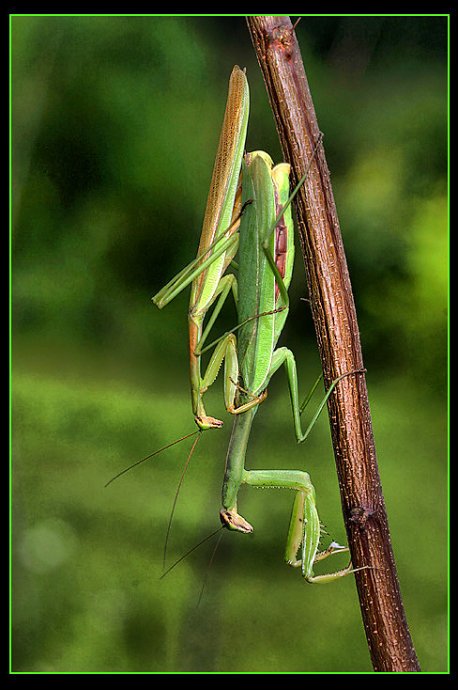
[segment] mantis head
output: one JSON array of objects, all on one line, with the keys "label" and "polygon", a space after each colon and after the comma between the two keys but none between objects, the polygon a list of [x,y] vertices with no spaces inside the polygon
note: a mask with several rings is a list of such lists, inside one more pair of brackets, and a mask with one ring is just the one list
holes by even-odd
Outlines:
[{"label": "mantis head", "polygon": [[223,509],[220,512],[220,519],[223,525],[227,527],[228,529],[245,533],[252,533],[254,529],[252,525],[249,523],[240,515],[234,510]]},{"label": "mantis head", "polygon": [[195,421],[200,430],[205,431],[210,429],[219,428],[223,427],[223,422],[211,416],[195,416]]}]

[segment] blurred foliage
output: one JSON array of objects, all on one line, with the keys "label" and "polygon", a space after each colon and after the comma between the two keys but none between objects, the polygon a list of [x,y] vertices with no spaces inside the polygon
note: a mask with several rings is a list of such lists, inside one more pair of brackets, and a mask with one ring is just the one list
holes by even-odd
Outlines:
[{"label": "blurred foliage", "polygon": [[[211,547],[203,547],[161,582],[159,578],[166,522],[186,450],[179,446],[104,490],[102,485],[122,467],[191,429],[186,359],[186,297],[180,297],[162,313],[152,308],[149,297],[195,255],[231,67],[246,66],[251,88],[251,110],[247,149],[264,148],[278,160],[280,151],[259,70],[242,17],[16,17],[12,19],[14,401],[14,669],[21,671],[366,671],[370,666],[352,578],[330,587],[310,587],[281,563],[291,499],[280,492],[243,492],[244,513],[257,527],[252,539],[224,534],[199,607],[195,608]],[[382,478],[408,618],[423,670],[442,671],[446,668],[446,500],[447,162],[446,18],[445,17],[305,17],[297,30],[327,154],[358,312]],[[294,445],[287,392],[280,374],[257,424],[251,446],[253,467],[306,467],[315,482],[320,513],[334,539],[345,541],[328,429],[324,417],[304,447]],[[203,437],[185,482],[172,531],[172,560],[216,527],[227,430]],[[311,320],[300,298],[306,295],[302,259],[298,257],[290,320],[283,340],[296,350],[302,382],[315,380],[318,365]],[[208,395],[208,410],[223,415],[219,384]],[[235,310],[229,306],[221,317],[220,332],[233,325]]]}]

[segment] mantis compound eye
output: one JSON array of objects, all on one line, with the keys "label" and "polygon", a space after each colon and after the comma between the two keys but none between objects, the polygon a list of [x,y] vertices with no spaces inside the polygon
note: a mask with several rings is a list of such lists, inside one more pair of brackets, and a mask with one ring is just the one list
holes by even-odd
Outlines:
[{"label": "mantis compound eye", "polygon": [[249,523],[240,515],[235,511],[223,509],[220,512],[220,519],[223,525],[229,529],[234,531],[238,531],[244,533],[252,533],[254,529],[252,525]]}]

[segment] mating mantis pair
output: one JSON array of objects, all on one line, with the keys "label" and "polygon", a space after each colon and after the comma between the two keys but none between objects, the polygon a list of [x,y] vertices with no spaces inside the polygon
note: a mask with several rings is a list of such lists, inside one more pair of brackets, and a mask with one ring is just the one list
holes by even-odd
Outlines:
[{"label": "mating mantis pair", "polygon": [[[221,521],[227,528],[244,533],[252,533],[253,527],[237,510],[238,493],[241,485],[291,489],[295,494],[284,559],[294,567],[301,567],[303,576],[309,583],[327,583],[355,571],[350,566],[330,574],[314,575],[313,566],[317,561],[349,549],[333,542],[325,551],[318,551],[321,531],[314,489],[308,473],[300,470],[250,470],[245,467],[246,450],[254,417],[267,395],[267,387],[273,374],[283,365],[286,371],[291,401],[296,439],[299,443],[305,440],[331,393],[342,377],[333,381],[306,431],[302,431],[301,414],[310,397],[300,406],[296,366],[293,353],[285,347],[275,348],[288,315],[288,289],[292,276],[294,252],[294,230],[290,204],[289,179],[290,166],[284,162],[275,166],[267,153],[260,151],[244,154],[249,108],[249,91],[245,72],[236,66],[231,73],[227,104],[207,204],[197,258],[154,296],[153,302],[161,309],[191,283],[191,294],[189,312],[189,347],[192,406],[195,420],[201,431],[221,427],[223,422],[207,414],[203,400],[204,393],[214,382],[224,361],[224,401],[227,411],[235,416],[228,450],[222,493]],[[231,292],[237,304],[238,326],[217,341],[205,372],[201,373],[201,356],[210,331],[226,299]],[[237,255],[238,277],[226,271]],[[204,328],[204,321],[213,305],[213,309]]]}]

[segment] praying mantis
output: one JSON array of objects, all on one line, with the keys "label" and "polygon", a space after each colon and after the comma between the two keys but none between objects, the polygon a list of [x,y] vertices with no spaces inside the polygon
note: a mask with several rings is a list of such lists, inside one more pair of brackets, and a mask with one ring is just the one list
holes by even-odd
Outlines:
[{"label": "praying mantis", "polygon": [[[235,417],[227,454],[222,493],[221,523],[230,530],[250,534],[254,528],[237,510],[238,493],[242,485],[294,490],[295,494],[284,559],[291,566],[301,568],[304,579],[310,583],[327,583],[356,571],[350,565],[333,573],[314,575],[313,567],[316,562],[349,549],[334,542],[324,551],[319,551],[321,529],[314,488],[308,473],[301,470],[250,470],[245,467],[246,451],[256,413],[266,398],[270,378],[283,366],[287,375],[296,438],[299,443],[305,440],[332,392],[342,378],[358,372],[350,372],[333,381],[306,431],[302,430],[301,415],[311,395],[300,405],[296,364],[293,353],[285,347],[276,347],[288,314],[288,288],[292,277],[294,253],[294,230],[289,189],[290,166],[286,162],[275,165],[267,153],[259,151],[244,154],[249,110],[249,89],[245,72],[235,65],[230,78],[228,98],[212,178],[197,257],[152,298],[157,307],[163,308],[191,283],[189,311],[189,345],[192,410],[199,430],[204,431],[221,427],[224,422],[206,413],[203,397],[216,378],[224,361],[224,402],[227,411]],[[238,324],[233,330],[217,340],[205,372],[201,373],[202,353],[210,331],[230,292],[237,303]],[[238,277],[226,271],[237,255]]]}]

